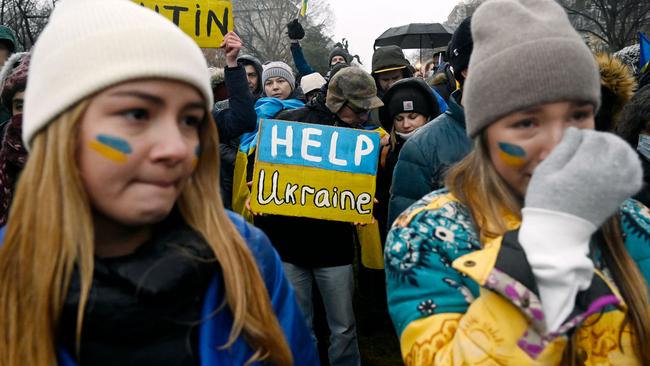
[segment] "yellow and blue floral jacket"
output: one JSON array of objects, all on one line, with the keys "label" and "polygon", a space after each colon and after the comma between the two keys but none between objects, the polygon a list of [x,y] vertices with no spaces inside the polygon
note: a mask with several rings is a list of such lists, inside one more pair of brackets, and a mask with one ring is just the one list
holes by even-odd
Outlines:
[{"label": "yellow and blue floral jacket", "polygon": [[[623,329],[626,307],[608,271],[598,258],[598,236],[594,235],[592,250],[596,270],[590,287],[578,294],[574,311],[557,331],[551,332],[547,330],[535,280],[523,250],[517,239],[519,220],[508,218],[508,233],[501,237],[489,239],[479,238],[469,210],[445,189],[426,196],[403,213],[395,222],[388,236],[385,252],[388,300],[390,314],[400,339],[402,355],[406,365],[559,365],[570,334],[575,334],[578,354],[584,365],[639,365],[633,350],[633,336],[628,322]],[[638,202],[628,199],[620,208],[621,223],[627,249],[648,283],[650,276],[650,210]]]}]

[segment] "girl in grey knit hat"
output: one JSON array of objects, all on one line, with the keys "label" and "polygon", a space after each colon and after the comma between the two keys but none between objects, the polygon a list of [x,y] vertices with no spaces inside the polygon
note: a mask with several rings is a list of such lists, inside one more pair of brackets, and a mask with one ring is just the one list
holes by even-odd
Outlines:
[{"label": "girl in grey knit hat", "polygon": [[[650,276],[650,210],[629,198],[641,188],[642,174],[639,158],[625,142],[614,135],[593,131],[600,97],[599,75],[594,57],[571,25],[562,7],[552,0],[490,0],[481,5],[471,19],[474,44],[462,99],[466,114],[467,132],[475,141],[475,150],[448,172],[445,189],[431,193],[402,214],[389,234],[385,254],[389,307],[407,365],[433,364],[440,365],[489,363],[517,365],[614,364],[650,364],[650,314],[648,310],[648,280]],[[548,65],[550,59],[559,66]]]}]

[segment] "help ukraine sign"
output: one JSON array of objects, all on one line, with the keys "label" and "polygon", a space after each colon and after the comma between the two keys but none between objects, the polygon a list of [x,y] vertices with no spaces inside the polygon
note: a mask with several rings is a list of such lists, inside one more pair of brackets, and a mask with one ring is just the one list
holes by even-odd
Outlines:
[{"label": "help ukraine sign", "polygon": [[380,149],[380,133],[353,129],[275,120],[262,120],[260,127],[251,198],[251,208],[254,212],[293,216],[299,216],[338,221],[368,223],[372,222],[373,198],[375,193],[376,183],[375,179]]},{"label": "help ukraine sign", "polygon": [[234,22],[233,23],[232,4],[230,0],[133,0],[133,1],[158,13],[169,19],[197,42],[200,47],[205,48],[215,48],[219,47],[224,37],[228,32],[233,30]]}]

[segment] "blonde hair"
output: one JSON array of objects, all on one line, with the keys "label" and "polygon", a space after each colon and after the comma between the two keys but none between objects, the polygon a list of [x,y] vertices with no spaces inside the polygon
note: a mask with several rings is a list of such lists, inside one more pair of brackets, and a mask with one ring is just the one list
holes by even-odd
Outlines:
[{"label": "blonde hair", "polygon": [[[34,137],[31,152],[17,187],[4,242],[0,255],[0,335],[0,364],[4,366],[35,365],[56,365],[56,335],[60,316],[74,267],[78,267],[81,288],[77,324],[77,353],[80,345],[83,316],[93,278],[94,262],[94,236],[91,209],[76,163],[76,154],[79,123],[89,103],[88,99],[79,103],[57,118]],[[245,364],[265,360],[277,365],[292,365],[292,355],[281,327],[273,311],[268,293],[253,255],[224,210],[219,191],[218,140],[215,124],[209,112],[200,129],[201,156],[195,172],[178,199],[177,205],[185,221],[204,238],[213,251],[222,270],[225,287],[225,301],[233,315],[234,320],[227,344],[218,346],[229,347],[242,335],[255,352]]]},{"label": "blonde hair", "polygon": [[[469,208],[473,219],[482,238],[502,236],[508,230],[505,215],[513,215],[520,218],[522,200],[514,195],[511,189],[496,170],[490,158],[485,131],[474,139],[475,147],[473,151],[447,173],[445,184],[452,194]],[[601,227],[605,245],[602,246],[603,258],[628,308],[625,320],[620,330],[619,339],[626,324],[630,322],[637,343],[633,348],[642,365],[650,365],[650,349],[646,345],[650,344],[650,314],[648,310],[648,297],[646,281],[634,261],[627,252],[620,227],[619,218],[616,214]],[[577,353],[575,333],[565,350],[562,365],[575,365],[580,364]]]}]

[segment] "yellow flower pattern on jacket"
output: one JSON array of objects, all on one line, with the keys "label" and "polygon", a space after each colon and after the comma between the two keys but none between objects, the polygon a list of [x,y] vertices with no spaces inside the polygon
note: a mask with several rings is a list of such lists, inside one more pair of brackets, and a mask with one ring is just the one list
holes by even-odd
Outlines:
[{"label": "yellow flower pattern on jacket", "polygon": [[[497,260],[507,248],[502,247],[503,237],[481,243],[478,239],[468,210],[447,191],[443,190],[429,194],[407,210],[395,223],[388,237],[385,253],[389,309],[400,339],[403,358],[407,365],[559,365],[568,340],[567,335],[574,328],[579,358],[586,365],[640,365],[634,354],[633,336],[629,324],[621,331],[626,308],[616,288],[600,270],[596,270],[592,286],[585,295],[594,295],[592,300],[581,308],[577,304],[574,313],[556,333],[546,332],[540,303],[535,293],[496,267]],[[648,209],[630,199],[621,208],[623,227],[631,255],[647,279],[650,271],[650,217]],[[512,222],[511,229],[516,229],[520,223]]]}]

